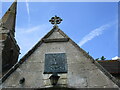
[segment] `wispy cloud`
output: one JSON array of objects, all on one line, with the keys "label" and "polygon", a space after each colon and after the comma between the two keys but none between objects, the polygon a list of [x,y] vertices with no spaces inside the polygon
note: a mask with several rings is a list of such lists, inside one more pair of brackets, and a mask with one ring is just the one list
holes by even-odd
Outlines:
[{"label": "wispy cloud", "polygon": [[39,33],[50,30],[51,26],[47,24],[40,24],[42,25],[37,25],[32,27],[26,28],[17,28],[17,29],[19,32],[20,33],[24,34],[22,33],[27,34],[28,34],[36,32],[41,32]]},{"label": "wispy cloud", "polygon": [[104,33],[102,32],[108,29],[108,28],[114,24],[115,23],[108,23],[110,24],[106,24],[99,27],[93,30],[88,34],[84,37],[82,39],[78,44],[80,46],[82,46],[89,41],[98,36]]},{"label": "wispy cloud", "polygon": [[26,0],[26,6],[28,15],[28,19],[30,23],[30,12],[29,7],[28,0]]},{"label": "wispy cloud", "polygon": [[21,53],[20,58],[29,50],[31,49],[29,48],[32,48],[45,34],[52,28],[50,24],[42,24],[40,25],[32,26],[28,28],[24,27],[19,28],[21,27],[16,27],[16,35],[17,33],[16,38],[16,39],[21,49]]},{"label": "wispy cloud", "polygon": [[30,33],[34,32],[38,30],[40,30],[44,27],[38,26],[34,26],[36,27],[29,28],[25,31],[23,32],[26,33]]}]

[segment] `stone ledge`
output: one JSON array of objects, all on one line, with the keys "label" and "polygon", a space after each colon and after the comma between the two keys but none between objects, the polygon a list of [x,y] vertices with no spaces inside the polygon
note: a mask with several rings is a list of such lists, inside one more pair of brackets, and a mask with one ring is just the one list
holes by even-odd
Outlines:
[{"label": "stone ledge", "polygon": [[58,42],[65,42],[69,41],[69,38],[59,38],[55,39],[43,39],[44,44],[45,43]]}]

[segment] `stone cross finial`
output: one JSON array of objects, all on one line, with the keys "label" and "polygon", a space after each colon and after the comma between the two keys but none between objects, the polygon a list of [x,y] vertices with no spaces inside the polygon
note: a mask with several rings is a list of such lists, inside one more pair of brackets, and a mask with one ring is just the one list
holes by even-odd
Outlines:
[{"label": "stone cross finial", "polygon": [[59,16],[58,18],[55,14],[55,17],[53,17],[48,21],[52,23],[50,24],[54,24],[52,25],[57,26],[57,24],[60,24],[62,20]]}]

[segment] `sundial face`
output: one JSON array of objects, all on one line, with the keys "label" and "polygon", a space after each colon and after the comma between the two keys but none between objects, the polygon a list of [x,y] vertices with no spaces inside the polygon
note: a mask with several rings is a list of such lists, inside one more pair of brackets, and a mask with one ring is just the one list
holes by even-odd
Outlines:
[{"label": "sundial face", "polygon": [[64,53],[56,53],[52,54],[45,54],[45,66],[44,73],[55,73],[53,72],[62,73],[66,73],[67,71],[67,65],[66,54]]}]

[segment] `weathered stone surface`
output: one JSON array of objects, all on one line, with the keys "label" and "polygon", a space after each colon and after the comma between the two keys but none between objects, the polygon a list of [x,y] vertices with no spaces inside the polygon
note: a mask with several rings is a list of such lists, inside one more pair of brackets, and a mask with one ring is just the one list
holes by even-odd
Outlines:
[{"label": "weathered stone surface", "polygon": [[52,86],[50,81],[51,80],[48,79],[44,80],[44,86],[47,87],[51,87]]},{"label": "weathered stone surface", "polygon": [[[33,88],[38,87],[36,88],[43,86],[43,82],[40,81],[42,81],[42,77],[41,72],[31,72],[33,71],[29,72],[24,72],[18,69],[19,70],[17,70],[13,73],[16,73],[11,76],[13,77],[9,79],[8,77],[9,80],[8,81],[7,79],[5,84],[3,84],[3,88],[4,86],[7,87],[18,87],[16,88],[22,87],[26,87]],[[25,78],[25,82],[22,84],[19,83],[20,79],[24,77]]]},{"label": "weathered stone surface", "polygon": [[61,79],[61,77],[58,81],[58,85],[67,85],[67,79]]},{"label": "weathered stone surface", "polygon": [[[52,53],[66,53],[67,61],[67,66],[68,70],[67,73],[59,74],[58,74],[60,77],[58,81],[58,85],[61,86],[76,88],[90,88],[88,87],[95,88],[99,87],[102,88],[106,87],[109,88],[113,88],[118,86],[110,80],[92,61],[91,58],[89,58],[87,54],[79,48],[74,45],[73,42],[67,41],[69,42],[57,42],[47,43],[43,43],[31,54],[29,56],[23,63],[23,64],[19,66],[16,71],[14,71],[4,83],[4,86],[17,87],[28,87],[43,88],[52,87],[49,77],[53,74],[43,74],[44,72],[45,58],[45,54]],[[25,83],[21,85],[17,83],[20,82],[19,81],[23,76],[25,79]],[[54,33],[57,33],[57,35],[55,34],[53,34],[49,37],[53,38],[57,38],[58,34],[58,31]],[[15,83],[10,81],[14,81],[17,82]],[[14,79],[15,77],[15,80]]]},{"label": "weathered stone surface", "polygon": [[[58,81],[57,85],[67,85],[67,78],[65,74],[59,74],[60,77]],[[49,78],[52,74],[47,74],[43,75],[44,79],[43,78],[44,82],[45,87],[51,87],[52,86]]]},{"label": "weathered stone surface", "polygon": [[92,63],[91,64],[87,63],[83,63],[85,68],[84,69],[89,71],[94,70],[99,68]]},{"label": "weathered stone surface", "polygon": [[60,32],[55,31],[47,38],[49,39],[53,39],[57,38],[55,39],[60,38],[66,38],[59,33]]},{"label": "weathered stone surface", "polygon": [[[8,80],[6,81],[6,83],[3,83],[3,87],[16,87],[17,85],[19,85],[19,79],[20,79],[21,75],[20,75],[20,72],[17,71],[14,72],[14,74],[11,74],[12,77],[8,77]],[[8,80],[10,80],[8,81]]]},{"label": "weathered stone surface", "polygon": [[67,73],[65,74],[58,74],[59,77],[60,75],[60,79],[67,79]]},{"label": "weathered stone surface", "polygon": [[43,74],[43,80],[48,80],[49,78],[52,74]]},{"label": "weathered stone surface", "polygon": [[18,61],[19,51],[20,50],[19,46],[18,46],[14,36],[15,34],[15,26],[16,16],[16,12],[17,2],[14,2],[8,10],[4,15],[0,21],[0,63],[2,71],[2,75],[4,75],[14,64]]},{"label": "weathered stone surface", "polygon": [[0,43],[0,79],[2,76],[2,45]]},{"label": "weathered stone surface", "polygon": [[102,72],[98,69],[96,69],[91,71],[87,70],[87,72],[89,72],[87,75],[88,79],[87,77],[88,85],[88,87],[94,88],[95,87],[99,87],[97,88],[101,87],[105,87],[109,88],[113,87],[117,87],[114,83],[114,86],[112,81],[110,81],[110,79],[108,77],[103,74],[103,72]]},{"label": "weathered stone surface", "polygon": [[3,44],[4,46],[2,50],[2,63],[3,75],[5,73],[18,61],[19,51],[20,50],[16,42],[15,43],[15,38],[14,40],[13,36],[9,35],[11,36],[8,35],[6,39],[4,40]]},{"label": "weathered stone surface", "polygon": [[[23,64],[25,65],[21,65],[20,69],[25,72],[29,72],[33,71],[38,72],[43,72],[42,68],[44,68],[44,64],[43,63],[35,62],[27,62],[25,63]],[[38,67],[40,68],[42,69],[38,69]]]},{"label": "weathered stone surface", "polygon": [[83,88],[87,87],[87,81],[85,77],[80,77],[80,75],[70,75],[68,81],[68,86],[73,88],[77,87],[75,88]]}]

